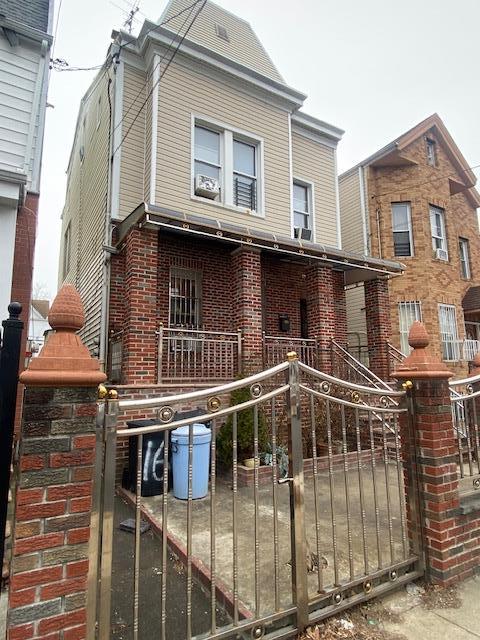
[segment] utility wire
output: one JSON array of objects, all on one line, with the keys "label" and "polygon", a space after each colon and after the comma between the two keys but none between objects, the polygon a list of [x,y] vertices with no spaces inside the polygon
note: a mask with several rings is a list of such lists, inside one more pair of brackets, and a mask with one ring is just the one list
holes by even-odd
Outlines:
[{"label": "utility wire", "polygon": [[[433,183],[443,179],[447,177],[451,177],[451,172],[441,174],[435,178],[419,183],[413,185],[408,189],[410,190],[424,185]],[[384,192],[380,194],[372,194],[371,198],[377,198],[382,197],[388,195],[392,195],[405,192],[405,187],[397,190],[393,191]],[[468,169],[473,170],[480,168],[480,164],[478,164],[473,166],[469,166]]]},{"label": "utility wire", "polygon": [[[178,30],[173,36],[166,50],[159,60],[155,66],[152,71],[151,77],[153,78],[154,73],[161,64],[165,59],[172,47],[177,37],[179,37],[182,30],[190,17],[195,5],[190,5],[190,11],[185,18],[182,24]],[[138,98],[144,93],[149,81],[148,77],[145,82],[118,123],[114,127],[113,131],[120,127],[128,115],[135,105]]]},{"label": "utility wire", "polygon": [[184,40],[188,34],[198,16],[208,0],[202,0],[202,4],[197,11],[190,24],[178,43],[171,57],[157,80],[152,86],[147,96],[143,102],[140,108],[137,112],[120,142],[113,152],[111,157],[113,157],[122,145],[147,103],[156,87],[164,76],[177,53]]}]

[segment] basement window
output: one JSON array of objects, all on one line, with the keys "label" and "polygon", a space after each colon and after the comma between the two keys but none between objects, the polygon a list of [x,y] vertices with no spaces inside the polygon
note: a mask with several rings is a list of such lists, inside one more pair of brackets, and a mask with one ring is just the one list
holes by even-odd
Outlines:
[{"label": "basement window", "polygon": [[228,33],[225,27],[216,23],[215,24],[215,31],[217,36],[222,39],[228,42],[230,41],[229,38]]}]

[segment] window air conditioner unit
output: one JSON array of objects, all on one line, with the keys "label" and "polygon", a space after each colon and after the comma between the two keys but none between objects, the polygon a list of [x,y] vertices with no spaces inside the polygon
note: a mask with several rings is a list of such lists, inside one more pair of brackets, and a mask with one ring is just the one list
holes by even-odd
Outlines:
[{"label": "window air conditioner unit", "polygon": [[207,176],[199,174],[195,176],[195,195],[208,198],[213,199],[219,195],[220,191],[220,186],[218,181],[214,178]]},{"label": "window air conditioner unit", "polygon": [[306,228],[294,227],[294,237],[298,239],[304,240],[311,241],[312,237],[312,230]]},{"label": "window air conditioner unit", "polygon": [[448,254],[447,250],[439,248],[437,248],[435,252],[435,255],[436,259],[447,261],[448,259]]}]

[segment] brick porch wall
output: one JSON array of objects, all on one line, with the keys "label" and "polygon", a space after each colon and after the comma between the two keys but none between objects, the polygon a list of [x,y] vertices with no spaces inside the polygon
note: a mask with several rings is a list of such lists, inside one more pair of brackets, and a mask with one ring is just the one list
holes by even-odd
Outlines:
[{"label": "brick porch wall", "polygon": [[[297,338],[301,336],[300,303],[301,299],[307,299],[307,279],[308,265],[290,264],[282,261],[277,257],[265,254],[262,258],[262,286],[264,305],[263,315],[264,319],[264,330],[266,334],[274,336],[283,335]],[[279,329],[279,315],[287,315],[290,320],[290,331],[282,333]]]},{"label": "brick porch wall", "polygon": [[387,342],[390,338],[391,325],[388,280],[379,278],[365,282],[365,308],[370,367],[373,372],[381,378],[385,380],[389,379],[389,373],[388,351]]}]

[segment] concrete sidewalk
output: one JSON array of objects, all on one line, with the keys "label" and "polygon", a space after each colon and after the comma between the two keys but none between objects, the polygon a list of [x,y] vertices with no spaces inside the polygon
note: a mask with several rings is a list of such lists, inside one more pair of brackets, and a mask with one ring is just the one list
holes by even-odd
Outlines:
[{"label": "concrete sidewalk", "polygon": [[376,609],[381,607],[392,614],[390,620],[385,616],[379,615],[383,619],[379,624],[385,630],[387,639],[389,634],[402,636],[408,640],[452,639],[459,640],[480,639],[480,575],[447,590],[436,589],[421,593],[422,588],[409,586],[410,593],[404,589],[398,592],[393,593],[374,604],[369,612],[374,620]]}]

